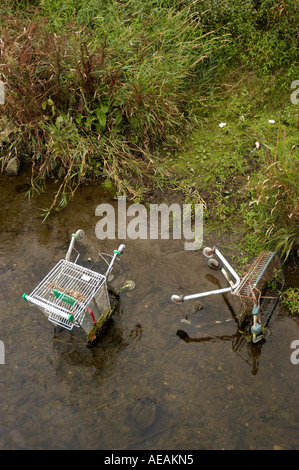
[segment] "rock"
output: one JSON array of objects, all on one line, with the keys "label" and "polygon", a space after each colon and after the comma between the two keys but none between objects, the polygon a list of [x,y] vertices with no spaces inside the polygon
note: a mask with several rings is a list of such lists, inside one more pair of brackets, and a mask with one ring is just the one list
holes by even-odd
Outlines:
[{"label": "rock", "polygon": [[183,323],[187,325],[192,325],[191,321],[185,318],[184,318],[180,320],[182,324]]},{"label": "rock", "polygon": [[6,168],[6,172],[8,176],[17,176],[20,168],[20,162],[17,157],[12,157],[14,158],[10,159],[8,163]]},{"label": "rock", "polygon": [[128,411],[131,418],[139,425],[141,429],[146,429],[154,423],[156,415],[157,407],[155,401],[148,398],[139,398],[129,407]]}]

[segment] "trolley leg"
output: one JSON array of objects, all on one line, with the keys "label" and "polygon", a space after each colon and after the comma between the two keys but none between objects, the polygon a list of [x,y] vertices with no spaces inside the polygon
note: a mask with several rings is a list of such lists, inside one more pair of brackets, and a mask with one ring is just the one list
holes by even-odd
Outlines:
[{"label": "trolley leg", "polygon": [[253,317],[253,324],[251,328],[252,336],[252,342],[255,343],[261,340],[262,338],[262,327],[258,320],[259,308],[258,306],[255,306],[252,311]]}]

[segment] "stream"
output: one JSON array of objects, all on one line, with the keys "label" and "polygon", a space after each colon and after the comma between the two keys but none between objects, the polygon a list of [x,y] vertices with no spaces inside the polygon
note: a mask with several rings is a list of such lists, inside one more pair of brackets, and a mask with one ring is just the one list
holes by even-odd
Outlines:
[{"label": "stream", "polygon": [[[201,298],[200,307],[192,300],[178,305],[170,301],[171,294],[193,293],[227,286],[220,272],[209,270],[202,251],[184,250],[184,240],[125,240],[97,239],[95,229],[98,219],[94,211],[99,204],[108,203],[116,207],[117,201],[106,194],[101,185],[82,186],[77,191],[74,198],[62,212],[55,212],[41,224],[41,208],[49,207],[57,189],[55,182],[50,183],[45,193],[29,198],[24,195],[29,188],[30,176],[25,170],[17,177],[0,176],[0,281],[0,339],[5,348],[5,363],[0,365],[1,414],[0,427],[0,449],[98,449],[143,450],[290,449],[299,449],[299,365],[291,362],[292,342],[299,339],[299,316],[291,315],[279,302],[272,316],[266,340],[255,345],[245,342],[232,315],[232,308],[226,294]],[[23,292],[29,294],[59,260],[65,257],[71,234],[78,229],[83,229],[86,237],[75,246],[80,253],[78,261],[96,258],[98,253],[111,253],[123,242],[127,249],[114,268],[112,285],[118,289],[129,279],[135,282],[135,290],[121,292],[119,309],[100,341],[92,348],[86,346],[84,332],[76,327],[71,331],[55,328],[38,309],[23,300]],[[204,238],[204,245],[215,246],[215,241]]]}]

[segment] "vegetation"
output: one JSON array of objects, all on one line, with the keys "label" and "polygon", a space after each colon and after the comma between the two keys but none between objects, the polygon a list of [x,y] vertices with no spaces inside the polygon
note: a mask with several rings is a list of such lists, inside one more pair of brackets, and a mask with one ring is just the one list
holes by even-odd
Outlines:
[{"label": "vegetation", "polygon": [[155,2],[142,3],[109,1],[99,8],[99,1],[73,1],[41,1],[38,9],[22,15],[16,2],[11,2],[20,14],[14,15],[8,10],[7,17],[2,19],[2,35],[5,46],[2,74],[7,85],[7,98],[4,109],[5,119],[2,125],[2,141],[6,142],[8,150],[6,160],[13,154],[25,154],[34,162],[33,188],[38,189],[53,172],[63,179],[62,192],[64,196],[70,182],[80,182],[82,178],[91,175],[111,178],[119,190],[140,197],[147,178],[164,173],[163,167],[157,158],[153,159],[150,150],[166,139],[171,146],[177,141],[181,128],[186,126],[193,115],[193,101],[190,97],[190,87],[204,60],[223,44],[223,39],[215,37],[213,32],[203,35],[198,23],[184,6],[178,9],[165,7],[150,9]]},{"label": "vegetation", "polygon": [[278,250],[284,258],[288,258],[290,251],[298,245],[299,209],[299,167],[298,156],[296,156],[296,146],[292,145],[291,149],[287,148],[285,136],[281,136],[278,130],[276,147],[264,146],[265,157],[260,173],[255,177],[252,192],[253,197],[250,203],[251,209],[244,217],[250,227],[254,230],[255,237],[254,241],[257,249],[261,245],[265,244],[272,249]]},{"label": "vegetation", "polygon": [[32,164],[31,194],[44,190],[48,178],[58,178],[61,184],[51,207],[46,212],[64,207],[82,181],[100,177],[112,182],[118,192],[139,200],[145,196],[150,187],[179,189],[184,192],[187,201],[204,202],[207,221],[211,224],[240,230],[248,251],[252,253],[264,247],[278,249],[286,260],[299,249],[298,162],[298,105],[290,102],[291,83],[298,78],[298,8],[296,0],[109,0],[102,2],[95,0],[4,0],[0,20],[0,78],[5,84],[5,104],[1,105],[0,132],[2,171],[13,155]]},{"label": "vegetation", "polygon": [[283,305],[289,309],[292,314],[299,314],[299,288],[293,287],[289,287],[282,295],[282,301]]}]

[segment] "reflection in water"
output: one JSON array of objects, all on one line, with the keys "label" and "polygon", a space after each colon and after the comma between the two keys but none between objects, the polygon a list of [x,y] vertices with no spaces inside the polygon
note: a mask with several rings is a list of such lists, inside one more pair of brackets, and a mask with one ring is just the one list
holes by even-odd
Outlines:
[{"label": "reflection in water", "polygon": [[[204,277],[211,283],[214,284],[217,289],[219,289],[222,287],[223,287],[220,282],[216,277],[209,273]],[[233,318],[237,318],[236,317],[234,310],[231,305],[231,304],[228,299],[228,297],[226,293],[222,294],[221,295],[223,300],[231,314]]]},{"label": "reflection in water", "polygon": [[233,335],[208,336],[193,338],[191,338],[187,332],[183,330],[178,330],[176,334],[181,339],[187,343],[199,343],[221,341],[232,341],[232,349],[235,354],[241,358],[248,364],[249,364],[252,370],[252,375],[256,375],[258,371],[259,359],[261,353],[262,345],[265,341],[263,340],[255,344],[246,340],[242,334],[238,331]]},{"label": "reflection in water", "polygon": [[259,363],[259,359],[261,354],[262,346],[265,341],[264,339],[259,342],[255,344],[250,341],[249,342],[244,338],[242,334],[238,334],[233,338],[232,347],[233,351],[240,357],[248,364],[252,367],[252,375],[256,375],[258,371]]},{"label": "reflection in water", "polygon": [[224,335],[222,336],[207,336],[199,338],[192,338],[183,330],[178,330],[176,334],[181,339],[187,343],[192,342],[196,342],[200,343],[204,342],[215,341],[219,340],[220,341],[228,341],[232,339],[232,338],[233,337]]},{"label": "reflection in water", "polygon": [[[129,347],[133,349],[138,341],[140,341],[142,334],[142,327],[138,323],[125,337],[121,326],[112,317],[107,323],[101,335],[96,342],[91,345],[86,343],[86,338],[83,331],[79,329],[68,331],[58,326],[53,327],[54,332],[53,337],[53,348],[56,353],[64,362],[66,369],[70,365],[78,365],[84,367],[95,366],[99,371],[105,369],[106,361],[110,368],[117,360],[118,356],[121,352]],[[118,316],[118,312],[113,316]],[[101,360],[97,361],[100,356]]]}]

